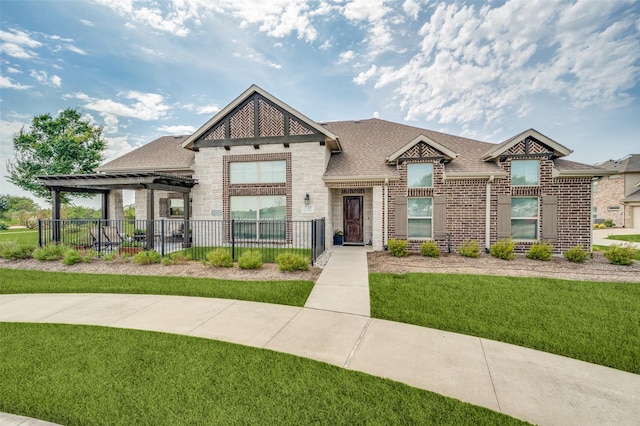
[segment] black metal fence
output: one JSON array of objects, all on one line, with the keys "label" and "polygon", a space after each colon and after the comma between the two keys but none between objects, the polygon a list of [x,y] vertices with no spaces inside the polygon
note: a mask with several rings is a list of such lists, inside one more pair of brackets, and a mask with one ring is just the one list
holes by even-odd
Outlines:
[{"label": "black metal fence", "polygon": [[99,252],[118,250],[128,252],[154,249],[165,256],[179,251],[194,260],[204,260],[209,252],[218,248],[228,249],[235,261],[243,252],[249,249],[261,250],[264,262],[273,262],[280,252],[293,252],[309,256],[313,265],[325,248],[325,218],[306,221],[289,221],[207,220],[94,220],[40,220],[38,224],[39,247],[51,244],[61,244],[80,249],[93,249]]}]

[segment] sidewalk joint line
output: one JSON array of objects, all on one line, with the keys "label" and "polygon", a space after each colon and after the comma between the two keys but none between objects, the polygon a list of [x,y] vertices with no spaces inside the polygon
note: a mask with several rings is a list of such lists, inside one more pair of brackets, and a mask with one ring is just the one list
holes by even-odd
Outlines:
[{"label": "sidewalk joint line", "polygon": [[228,305],[219,311],[202,322],[184,334],[186,335],[190,335],[197,329],[201,327],[205,324],[218,316],[230,308],[238,303],[238,300],[230,299],[211,298],[209,299],[222,300],[228,300],[232,302]]},{"label": "sidewalk joint line", "polygon": [[261,348],[267,348],[268,346],[274,338],[280,334],[280,332],[290,324],[305,308],[300,306],[298,312],[293,316],[281,327],[277,330]]},{"label": "sidewalk joint line", "polygon": [[355,344],[346,361],[343,366],[344,369],[348,368],[348,366],[351,360],[364,337],[365,334],[368,329],[370,324],[372,320],[373,319],[369,318]]},{"label": "sidewalk joint line", "polygon": [[480,343],[483,355],[488,371],[494,394],[495,399],[498,406],[498,411],[503,414],[497,394],[494,381],[492,376],[491,369],[489,365],[484,347],[482,338],[479,338]]}]

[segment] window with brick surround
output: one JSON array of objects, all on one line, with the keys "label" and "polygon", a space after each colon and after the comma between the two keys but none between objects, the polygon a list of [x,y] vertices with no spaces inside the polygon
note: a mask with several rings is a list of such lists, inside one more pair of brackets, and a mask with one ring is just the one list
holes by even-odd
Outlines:
[{"label": "window with brick surround", "polygon": [[407,165],[407,186],[410,187],[420,188],[421,187],[433,187],[433,163],[415,163]]},{"label": "window with brick surround", "polygon": [[407,199],[407,222],[408,220],[407,237],[410,239],[427,239],[432,238],[433,233],[432,232],[432,197],[412,197]]},{"label": "window with brick surround", "polygon": [[231,218],[237,220],[235,227],[235,239],[262,240],[284,240],[286,236],[286,196],[230,196]]},{"label": "window with brick surround", "polygon": [[232,162],[229,166],[231,184],[245,184],[268,183],[281,183],[286,182],[286,160],[279,160],[277,161],[263,161],[241,162]]},{"label": "window with brick surround", "polygon": [[168,201],[169,217],[180,217],[184,216],[184,198],[169,198]]},{"label": "window with brick surround", "polygon": [[513,239],[520,240],[538,240],[539,202],[538,197],[511,197],[511,235]]},{"label": "window with brick surround", "polygon": [[511,160],[511,186],[535,186],[539,185],[539,160]]}]

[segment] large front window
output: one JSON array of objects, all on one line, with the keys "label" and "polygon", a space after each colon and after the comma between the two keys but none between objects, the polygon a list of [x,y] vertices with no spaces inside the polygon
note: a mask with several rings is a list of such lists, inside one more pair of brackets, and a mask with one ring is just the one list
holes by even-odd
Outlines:
[{"label": "large front window", "polygon": [[538,222],[539,202],[537,197],[513,197],[511,200],[511,226],[512,238],[520,240],[536,240],[538,237]]},{"label": "large front window", "polygon": [[236,184],[274,183],[281,183],[286,182],[286,160],[280,160],[278,161],[239,162],[234,162],[230,163],[230,184]]},{"label": "large front window", "polygon": [[432,237],[432,198],[422,197],[420,198],[407,198],[407,205],[408,231],[407,237],[411,239],[426,239]]},{"label": "large front window", "polygon": [[286,235],[286,196],[230,196],[231,206],[231,219],[235,219],[234,226],[234,237],[238,239],[249,239],[254,240],[258,239],[277,240],[285,239]]},{"label": "large front window", "polygon": [[415,164],[407,164],[407,183],[408,187],[433,187],[433,163],[417,163]]},{"label": "large front window", "polygon": [[511,160],[511,186],[535,186],[539,185],[539,160]]}]

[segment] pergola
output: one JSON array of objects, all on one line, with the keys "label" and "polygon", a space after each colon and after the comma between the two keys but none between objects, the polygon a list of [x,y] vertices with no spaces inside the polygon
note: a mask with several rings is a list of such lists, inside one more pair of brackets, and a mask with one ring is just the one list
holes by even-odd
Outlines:
[{"label": "pergola", "polygon": [[[52,218],[54,222],[53,240],[59,242],[61,237],[55,224],[59,223],[61,206],[60,201],[60,193],[65,192],[102,194],[102,219],[108,219],[109,201],[109,195],[112,190],[146,190],[147,216],[147,235],[153,235],[154,230],[153,220],[155,216],[154,207],[154,191],[158,190],[183,193],[184,203],[184,229],[189,230],[190,195],[191,189],[197,184],[196,180],[185,176],[156,172],[141,172],[137,173],[115,173],[93,174],[57,175],[38,176],[43,184],[52,191]],[[148,248],[153,248],[153,239],[147,239]]]}]

